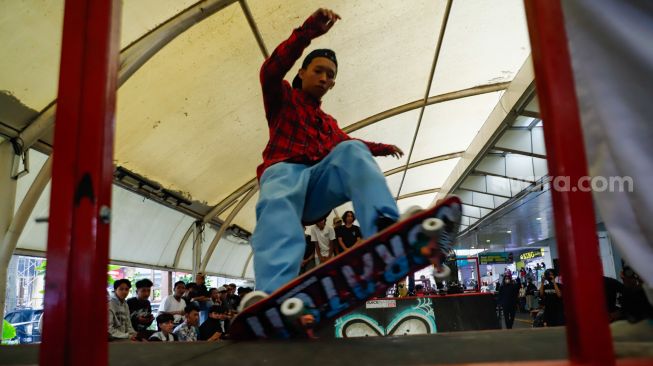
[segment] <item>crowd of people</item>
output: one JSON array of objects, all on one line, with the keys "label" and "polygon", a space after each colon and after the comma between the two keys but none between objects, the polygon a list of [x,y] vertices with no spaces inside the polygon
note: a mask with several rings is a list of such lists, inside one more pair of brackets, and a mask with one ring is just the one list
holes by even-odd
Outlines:
[{"label": "crowd of people", "polygon": [[[253,290],[247,287],[237,287],[234,283],[214,288],[206,288],[204,273],[197,273],[194,282],[186,283],[180,280],[174,284],[173,292],[162,301],[155,319],[149,299],[153,283],[148,278],[135,282],[135,297],[127,299],[132,286],[131,281],[124,279],[116,280],[113,285],[114,290],[109,299],[109,325],[108,336],[110,341],[128,340],[135,341],[182,341],[186,342],[203,341],[217,341],[228,338],[230,321],[236,314],[242,297]],[[155,321],[157,330],[152,329]]]},{"label": "crowd of people", "polygon": [[337,216],[333,218],[333,226],[328,226],[325,218],[309,228],[308,232],[305,232],[306,247],[300,270],[300,274],[308,271],[313,268],[346,251],[362,241],[362,234],[359,226],[354,224],[356,218],[353,211],[346,211],[343,215],[343,219]]}]

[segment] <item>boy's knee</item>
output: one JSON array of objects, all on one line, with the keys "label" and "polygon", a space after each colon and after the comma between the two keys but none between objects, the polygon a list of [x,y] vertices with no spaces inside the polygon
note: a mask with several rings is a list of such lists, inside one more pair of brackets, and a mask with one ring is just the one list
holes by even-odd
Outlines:
[{"label": "boy's knee", "polygon": [[369,151],[366,145],[362,142],[358,140],[349,140],[339,143],[336,147],[336,149],[343,151],[344,153],[348,153],[349,152],[354,153],[362,151]]}]

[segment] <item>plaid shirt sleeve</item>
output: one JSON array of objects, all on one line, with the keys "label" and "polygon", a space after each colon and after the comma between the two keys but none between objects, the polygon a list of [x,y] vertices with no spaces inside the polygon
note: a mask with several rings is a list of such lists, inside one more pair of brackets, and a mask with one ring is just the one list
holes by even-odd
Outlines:
[{"label": "plaid shirt sleeve", "polygon": [[283,82],[283,78],[293,65],[301,56],[303,51],[318,34],[315,25],[316,17],[310,16],[301,27],[294,29],[292,33],[288,39],[280,44],[263,64],[260,71],[260,80],[263,92],[264,104],[267,120],[270,122],[275,120],[274,117],[279,111],[285,94],[290,92],[290,88],[288,84]]}]

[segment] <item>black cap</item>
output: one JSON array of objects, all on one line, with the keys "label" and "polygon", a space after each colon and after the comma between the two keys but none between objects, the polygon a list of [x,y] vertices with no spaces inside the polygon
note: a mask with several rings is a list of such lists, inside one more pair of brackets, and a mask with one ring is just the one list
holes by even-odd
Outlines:
[{"label": "black cap", "polygon": [[[310,52],[305,58],[302,63],[302,67],[300,68],[306,69],[313,59],[318,57],[322,57],[326,58],[330,60],[338,67],[337,59],[334,51],[330,49],[317,49]],[[292,88],[300,89],[302,85],[302,81],[297,74],[292,83]]]}]

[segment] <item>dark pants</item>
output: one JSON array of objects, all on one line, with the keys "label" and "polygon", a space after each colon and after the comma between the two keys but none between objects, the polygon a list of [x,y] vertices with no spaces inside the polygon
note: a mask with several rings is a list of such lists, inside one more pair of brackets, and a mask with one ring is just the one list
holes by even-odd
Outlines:
[{"label": "dark pants", "polygon": [[512,329],[515,317],[515,315],[516,311],[515,306],[510,306],[506,307],[503,307],[503,312],[505,323],[507,329]]}]

